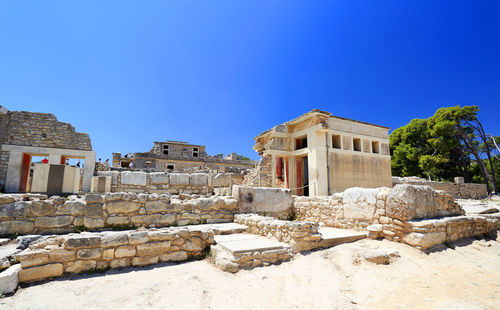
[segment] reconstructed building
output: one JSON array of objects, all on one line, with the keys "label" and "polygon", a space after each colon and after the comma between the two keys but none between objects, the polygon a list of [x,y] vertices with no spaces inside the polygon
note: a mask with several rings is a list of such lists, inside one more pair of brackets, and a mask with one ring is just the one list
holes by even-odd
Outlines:
[{"label": "reconstructed building", "polygon": [[73,180],[77,175],[70,169],[65,169],[65,160],[71,158],[84,160],[83,178],[81,186],[83,192],[90,191],[91,181],[95,165],[95,154],[92,148],[90,139],[87,134],[76,132],[74,127],[67,123],[59,122],[53,114],[21,111],[9,111],[0,105],[0,187],[7,192],[26,192],[29,187],[28,182],[33,156],[40,156],[48,158],[48,165],[41,178],[45,183],[39,188],[44,188],[48,192],[62,192],[65,187],[64,180],[69,179],[71,174]]},{"label": "reconstructed building", "polygon": [[256,143],[253,148],[261,155],[262,159],[257,168],[247,176],[244,182],[248,185],[291,188],[293,193],[299,195],[320,196],[342,191],[351,187],[360,187],[373,188],[385,186],[392,187],[388,132],[390,128],[335,116],[330,113],[318,110],[314,110],[295,119],[275,127],[262,133],[255,138]]},{"label": "reconstructed building", "polygon": [[254,161],[250,160],[241,159],[233,153],[232,155],[224,159],[223,154],[212,156],[206,155],[205,146],[190,144],[186,142],[168,140],[164,142],[159,142],[155,141],[153,147],[149,152],[143,153],[134,153],[133,156],[123,156],[119,153],[113,153],[113,167],[128,167],[130,162],[133,162],[133,167],[138,168],[144,168],[148,167],[166,171],[181,171],[188,170],[209,169],[229,172],[244,169],[250,169],[255,167]]}]

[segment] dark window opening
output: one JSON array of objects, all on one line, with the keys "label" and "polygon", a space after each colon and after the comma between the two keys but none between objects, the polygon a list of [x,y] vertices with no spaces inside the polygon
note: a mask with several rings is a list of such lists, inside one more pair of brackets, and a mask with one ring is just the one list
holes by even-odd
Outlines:
[{"label": "dark window opening", "polygon": [[359,138],[354,138],[353,141],[353,147],[354,151],[361,151],[361,139]]},{"label": "dark window opening", "polygon": [[295,143],[296,149],[297,150],[305,148],[307,148],[307,137],[302,137],[304,138],[299,138],[295,139]]},{"label": "dark window opening", "polygon": [[47,137],[45,133],[42,133],[42,138],[46,138]]},{"label": "dark window opening", "polygon": [[174,165],[167,165],[166,169],[167,167],[167,170],[174,170]]},{"label": "dark window opening", "polygon": [[377,153],[377,155],[380,151],[379,150],[379,142],[377,141],[372,141],[372,151],[373,153]]},{"label": "dark window opening", "polygon": [[339,135],[332,135],[332,147],[337,149],[341,149],[341,136]]}]

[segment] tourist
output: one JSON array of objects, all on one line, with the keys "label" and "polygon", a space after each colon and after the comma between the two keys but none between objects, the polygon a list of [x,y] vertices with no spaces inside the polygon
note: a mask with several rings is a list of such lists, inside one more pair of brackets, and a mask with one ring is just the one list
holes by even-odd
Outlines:
[{"label": "tourist", "polygon": [[109,165],[109,159],[106,159],[105,164],[108,165]]},{"label": "tourist", "polygon": [[47,164],[48,164],[48,160],[46,157],[42,159],[42,163]]},{"label": "tourist", "polygon": [[78,167],[80,167],[80,160],[77,160],[76,165]]},{"label": "tourist", "polygon": [[133,162],[130,162],[129,164],[129,168],[132,169],[134,165],[133,166]]},{"label": "tourist", "polygon": [[65,164],[67,165],[71,164],[69,162],[69,159],[66,159]]}]

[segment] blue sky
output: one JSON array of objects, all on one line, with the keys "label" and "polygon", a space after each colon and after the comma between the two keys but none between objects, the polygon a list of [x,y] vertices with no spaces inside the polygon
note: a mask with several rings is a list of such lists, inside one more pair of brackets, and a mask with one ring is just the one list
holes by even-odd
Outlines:
[{"label": "blue sky", "polygon": [[206,145],[208,154],[237,152],[258,159],[252,148],[253,138],[261,132],[315,108],[326,110],[336,115],[396,128],[408,123],[411,119],[429,117],[440,107],[458,105],[479,105],[480,118],[489,134],[500,134],[500,1],[356,1],[257,1],[18,1],[2,0],[0,6],[0,104],[11,110],[23,110],[54,113],[60,121],[69,122],[79,131],[89,133],[98,157],[111,158],[111,153],[119,150],[123,153],[150,150],[154,141],[179,140]]}]

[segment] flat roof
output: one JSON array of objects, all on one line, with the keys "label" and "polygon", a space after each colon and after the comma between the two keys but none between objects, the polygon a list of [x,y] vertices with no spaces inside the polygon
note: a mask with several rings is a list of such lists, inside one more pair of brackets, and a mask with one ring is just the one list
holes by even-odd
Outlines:
[{"label": "flat roof", "polygon": [[200,147],[204,145],[199,145],[191,144],[187,142],[179,141],[169,140],[165,140],[167,141],[154,141],[155,144],[170,144],[183,145],[196,146]]}]

